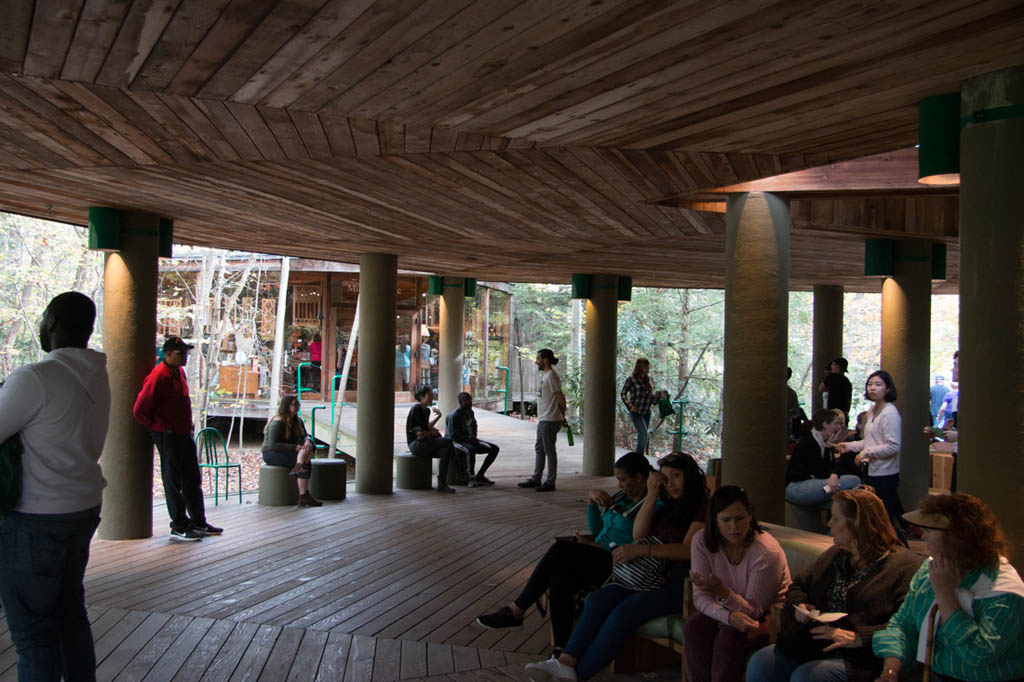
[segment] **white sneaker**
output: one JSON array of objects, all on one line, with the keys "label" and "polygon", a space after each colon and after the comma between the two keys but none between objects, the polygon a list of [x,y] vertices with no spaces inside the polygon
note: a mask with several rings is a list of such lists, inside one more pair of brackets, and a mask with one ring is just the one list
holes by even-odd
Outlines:
[{"label": "white sneaker", "polygon": [[578,678],[573,668],[561,663],[557,658],[553,657],[543,662],[533,663],[525,665],[525,669],[531,682],[544,682],[577,681]]}]

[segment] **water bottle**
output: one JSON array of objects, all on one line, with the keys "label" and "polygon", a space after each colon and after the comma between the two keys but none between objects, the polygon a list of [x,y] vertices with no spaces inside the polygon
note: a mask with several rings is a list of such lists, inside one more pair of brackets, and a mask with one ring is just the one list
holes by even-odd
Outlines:
[{"label": "water bottle", "polygon": [[569,446],[574,446],[574,438],[571,426],[567,422],[566,426],[567,432],[567,441]]}]

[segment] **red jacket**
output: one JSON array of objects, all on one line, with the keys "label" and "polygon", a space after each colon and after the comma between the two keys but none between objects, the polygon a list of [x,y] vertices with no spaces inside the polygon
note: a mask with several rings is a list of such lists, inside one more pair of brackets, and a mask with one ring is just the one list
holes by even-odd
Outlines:
[{"label": "red jacket", "polygon": [[184,368],[174,368],[161,361],[153,369],[147,377],[133,407],[133,413],[136,419],[149,430],[161,432],[170,431],[176,434],[190,435],[193,429],[190,397]]}]

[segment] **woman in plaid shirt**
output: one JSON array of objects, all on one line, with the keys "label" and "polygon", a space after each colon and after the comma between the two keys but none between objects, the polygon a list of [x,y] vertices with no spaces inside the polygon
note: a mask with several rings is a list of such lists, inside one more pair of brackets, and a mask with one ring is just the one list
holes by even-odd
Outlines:
[{"label": "woman in plaid shirt", "polygon": [[647,358],[638,358],[635,363],[634,369],[625,382],[620,395],[630,414],[631,419],[637,431],[637,443],[635,451],[646,455],[648,447],[648,429],[651,417],[651,406],[657,397],[650,376],[650,364]]}]

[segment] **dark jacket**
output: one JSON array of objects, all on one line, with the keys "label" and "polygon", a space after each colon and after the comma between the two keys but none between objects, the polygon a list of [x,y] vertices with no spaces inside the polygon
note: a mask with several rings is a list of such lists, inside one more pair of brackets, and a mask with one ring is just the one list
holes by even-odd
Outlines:
[{"label": "dark jacket", "polygon": [[787,656],[785,644],[803,641],[810,651],[806,651],[803,660],[813,660],[837,654],[843,658],[846,664],[848,682],[872,682],[880,674],[882,663],[872,652],[872,637],[874,632],[883,629],[906,597],[911,579],[922,562],[922,558],[908,550],[900,549],[891,553],[867,576],[851,588],[847,594],[846,612],[850,615],[833,624],[837,628],[854,631],[860,635],[862,646],[855,649],[841,648],[825,654],[820,651],[829,642],[811,639],[809,633],[802,639],[796,635],[807,632],[819,623],[813,622],[802,624],[795,620],[794,604],[807,603],[822,611],[827,610],[828,592],[836,577],[835,561],[840,548],[833,546],[819,557],[804,573],[796,576],[788,589],[782,613],[779,645]]},{"label": "dark jacket", "polygon": [[295,452],[297,446],[302,444],[307,440],[312,440],[308,434],[301,419],[296,420],[298,427],[290,440],[286,434],[287,430],[285,422],[275,417],[266,427],[264,440],[261,450],[263,452],[274,451],[284,453],[290,453]]},{"label": "dark jacket", "polygon": [[827,479],[835,470],[833,462],[832,448],[825,447],[824,454],[817,441],[814,437],[813,431],[809,431],[800,438],[791,454],[786,473],[786,482],[788,483],[812,479]]},{"label": "dark jacket", "polygon": [[473,409],[471,408],[464,410],[460,407],[452,411],[446,418],[446,431],[444,435],[455,442],[460,443],[468,442],[477,438],[477,423]]}]

